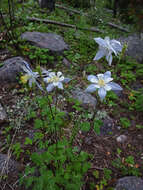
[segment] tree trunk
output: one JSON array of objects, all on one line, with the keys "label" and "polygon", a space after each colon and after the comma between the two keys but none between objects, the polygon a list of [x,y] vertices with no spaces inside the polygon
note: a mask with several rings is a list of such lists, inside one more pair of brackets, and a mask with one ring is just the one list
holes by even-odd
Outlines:
[{"label": "tree trunk", "polygon": [[40,7],[42,8],[46,8],[51,12],[55,10],[55,0],[39,0]]}]

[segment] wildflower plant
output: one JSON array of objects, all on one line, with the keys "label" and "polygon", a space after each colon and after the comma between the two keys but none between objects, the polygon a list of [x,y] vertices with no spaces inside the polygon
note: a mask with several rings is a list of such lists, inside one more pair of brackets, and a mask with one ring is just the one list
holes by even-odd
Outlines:
[{"label": "wildflower plant", "polygon": [[109,65],[110,66],[111,66],[113,58],[112,55],[113,52],[116,56],[122,51],[122,46],[120,42],[114,39],[112,40],[111,41],[109,37],[105,37],[105,39],[103,39],[99,37],[100,38],[94,38],[95,41],[97,41],[95,42],[99,44],[99,49],[95,57],[94,56],[94,60],[98,60],[105,56],[106,56],[106,59]]},{"label": "wildflower plant", "polygon": [[50,72],[48,75],[48,77],[44,78],[44,82],[49,84],[48,85],[46,88],[47,92],[50,92],[56,87],[59,89],[63,90],[63,83],[66,83],[70,81],[70,80],[69,78],[65,78],[62,73],[63,72],[57,72],[57,74],[54,72]]},{"label": "wildflower plant", "polygon": [[[37,99],[39,107],[41,111],[40,119],[37,114],[37,119],[35,119],[34,127],[42,131],[40,135],[42,138],[38,144],[39,148],[45,148],[48,150],[39,156],[37,153],[32,154],[31,159],[40,172],[40,178],[33,178],[29,177],[24,180],[27,188],[31,187],[32,183],[34,186],[34,190],[42,190],[46,187],[51,187],[51,189],[59,189],[62,187],[68,189],[81,189],[83,182],[82,178],[84,173],[89,169],[90,165],[87,161],[88,155],[81,151],[77,155],[77,152],[73,152],[72,148],[73,141],[80,128],[82,131],[91,132],[93,129],[98,135],[100,132],[100,128],[102,121],[95,119],[96,109],[93,115],[88,122],[84,121],[83,123],[79,122],[81,116],[76,120],[75,127],[73,127],[70,139],[65,141],[61,135],[63,126],[64,126],[63,113],[57,109],[57,99],[58,89],[63,91],[64,87],[63,84],[68,82],[72,79],[68,78],[65,78],[63,74],[59,71],[56,73],[51,70],[39,69],[38,72],[33,72],[32,70],[26,62],[21,66],[23,70],[26,74],[20,78],[23,83],[28,82],[30,88],[35,83],[38,88],[40,89],[44,96]],[[111,90],[116,91],[121,91],[122,87],[113,81],[110,70],[104,73],[105,74],[90,75],[86,78],[92,83],[87,87],[85,91],[91,93],[97,91],[101,101],[105,99],[107,92]],[[122,51],[122,47],[119,41],[114,40],[110,40],[109,37],[105,37],[105,39],[99,38],[93,38],[99,45],[99,50],[95,56],[94,60],[98,60],[105,56],[110,66],[113,58],[112,55],[113,52],[116,56]],[[48,142],[43,143],[45,139],[42,133],[43,132],[51,136],[50,142],[48,137]],[[52,100],[52,96],[49,94],[53,91],[55,91],[51,94],[55,94],[56,101],[53,107]],[[73,173],[75,172],[79,180],[73,178]],[[42,165],[45,163],[45,159],[50,161],[46,165]],[[53,170],[49,169],[52,164],[55,169]],[[83,138],[81,147],[84,143],[86,138]],[[77,165],[81,166],[78,170],[79,172],[77,173]],[[62,169],[67,165],[68,170]],[[72,159],[69,159],[68,155],[72,155]],[[32,170],[32,168],[27,168],[28,172]],[[54,173],[58,174],[54,179]],[[55,153],[55,157],[53,157],[53,152]],[[53,179],[52,183],[49,179]],[[84,161],[84,166],[81,160]],[[77,160],[73,159],[75,156]],[[79,163],[77,162],[79,157]],[[66,173],[67,170],[70,173]],[[99,105],[100,101],[97,102]],[[62,155],[59,157],[60,153]]]},{"label": "wildflower plant", "polygon": [[26,84],[28,80],[29,86],[31,88],[33,84],[36,84],[40,90],[43,90],[41,86],[37,81],[37,80],[39,76],[38,72],[33,72],[29,65],[28,66],[27,62],[24,61],[22,66],[21,66],[23,70],[26,74],[22,76],[21,77],[21,82],[24,84]]},{"label": "wildflower plant", "polygon": [[[84,182],[83,177],[84,175],[90,167],[90,163],[87,160],[89,155],[82,151],[79,154],[76,149],[74,150],[71,143],[71,140],[67,141],[60,135],[62,131],[61,131],[64,124],[63,118],[63,114],[57,110],[57,105],[54,107],[52,104],[52,97],[48,94],[55,89],[56,101],[56,105],[57,103],[57,89],[64,90],[63,83],[67,83],[72,79],[65,78],[61,72],[56,73],[51,71],[43,70],[40,74],[34,73],[25,66],[23,70],[27,73],[28,76],[32,78],[32,83],[40,82],[40,79],[43,79],[45,86],[39,84],[42,88],[42,92],[47,95],[43,97],[36,97],[38,104],[38,106],[41,111],[41,117],[36,113],[34,114],[34,118],[36,117],[34,124],[34,127],[39,130],[41,129],[41,132],[38,133],[38,140],[35,135],[33,142],[38,141],[38,147],[47,150],[41,154],[33,153],[31,156],[31,160],[34,166],[35,167],[27,166],[25,171],[27,178],[21,178],[21,183],[24,183],[26,185],[26,189],[31,188],[34,190],[43,190],[46,188],[51,189],[73,189],[80,190]],[[40,176],[34,176],[34,173],[36,168]],[[43,132],[47,134],[44,139]],[[46,142],[46,136],[48,137]]]},{"label": "wildflower plant", "polygon": [[121,86],[114,82],[110,82],[114,79],[112,78],[111,77],[111,73],[112,72],[108,71],[103,74],[97,74],[97,76],[93,75],[90,75],[86,78],[93,84],[91,84],[87,87],[85,91],[91,93],[97,90],[98,88],[98,94],[100,98],[101,102],[106,97],[107,91],[113,90],[114,91],[120,91],[122,90]]},{"label": "wildflower plant", "polygon": [[32,83],[33,85],[36,81],[36,78],[40,77],[39,76],[38,72],[35,72],[31,71],[25,67],[23,65],[23,70],[27,73],[25,75],[21,76],[21,80],[24,84],[28,82],[27,81],[29,82],[29,86],[32,87]]}]

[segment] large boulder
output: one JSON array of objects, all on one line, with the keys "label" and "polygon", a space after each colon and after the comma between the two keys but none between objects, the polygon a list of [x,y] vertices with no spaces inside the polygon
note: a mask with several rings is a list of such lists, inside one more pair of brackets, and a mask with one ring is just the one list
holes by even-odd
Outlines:
[{"label": "large boulder", "polygon": [[69,48],[68,46],[64,41],[62,37],[56,34],[52,33],[48,33],[34,32],[26,32],[21,35],[21,38],[26,40],[32,44],[32,45],[42,48],[46,48],[48,49],[53,53],[61,54],[64,50],[68,50]]},{"label": "large boulder", "polygon": [[126,51],[126,55],[131,57],[135,59],[140,63],[143,63],[143,39],[141,39],[140,35],[135,34],[131,34],[133,35],[129,35],[128,37],[121,37],[118,39],[121,43],[122,44],[127,43],[128,46]]},{"label": "large boulder", "polygon": [[72,91],[72,97],[73,99],[77,99],[81,104],[81,106],[85,109],[90,110],[88,111],[94,112],[94,111],[96,107],[97,102],[96,98],[95,98],[90,94],[79,88],[78,88]]},{"label": "large boulder", "polygon": [[143,180],[141,178],[133,176],[127,176],[129,177],[124,177],[120,179],[117,181],[117,186],[116,184],[115,190],[143,190]]},{"label": "large boulder", "polygon": [[26,61],[21,57],[12,57],[14,58],[10,58],[6,60],[3,62],[3,66],[0,69],[0,80],[2,84],[4,84],[13,83],[17,81],[17,78],[21,71],[22,73],[23,71],[23,70],[21,66],[24,64],[22,63]]}]

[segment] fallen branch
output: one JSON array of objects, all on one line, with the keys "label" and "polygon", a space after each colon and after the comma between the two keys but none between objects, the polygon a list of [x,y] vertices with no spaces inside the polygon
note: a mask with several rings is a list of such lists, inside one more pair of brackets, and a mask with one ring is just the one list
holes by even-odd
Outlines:
[{"label": "fallen branch", "polygon": [[28,20],[34,22],[43,22],[48,24],[52,24],[59,25],[64,27],[68,27],[76,29],[85,30],[95,32],[105,33],[103,31],[93,27],[89,28],[82,28],[75,25],[63,23],[57,21],[45,19],[41,19],[33,17],[27,17]]},{"label": "fallen branch", "polygon": [[122,31],[129,32],[130,32],[127,28],[123,28],[123,27],[117,25],[110,22],[107,23],[107,24],[112,27],[116,28]]},{"label": "fallen branch", "polygon": [[72,12],[77,14],[81,14],[81,11],[74,10],[61,5],[58,4],[54,5],[58,8],[63,9],[69,12]]},{"label": "fallen branch", "polygon": [[[77,14],[81,14],[82,12],[68,8],[64,6],[57,4],[56,3],[56,7],[59,8],[64,9],[64,10],[72,12]],[[125,32],[131,32],[126,28],[124,28],[113,23],[109,22],[106,24],[110,26],[118,29]],[[104,9],[104,10],[109,12],[113,12],[113,11],[108,9]],[[87,16],[87,14],[83,14],[86,16]]]}]

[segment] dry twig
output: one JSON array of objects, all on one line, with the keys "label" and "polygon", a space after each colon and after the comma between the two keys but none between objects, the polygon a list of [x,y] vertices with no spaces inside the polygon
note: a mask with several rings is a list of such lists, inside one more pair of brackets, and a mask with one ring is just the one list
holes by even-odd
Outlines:
[{"label": "dry twig", "polygon": [[41,19],[33,17],[27,17],[28,20],[34,22],[45,22],[43,23],[58,25],[64,27],[68,27],[76,29],[85,30],[93,32],[98,32],[103,33],[103,31],[98,29],[99,28],[90,27],[92,28],[82,28],[75,25],[64,23],[59,22],[52,20],[45,19]]}]

